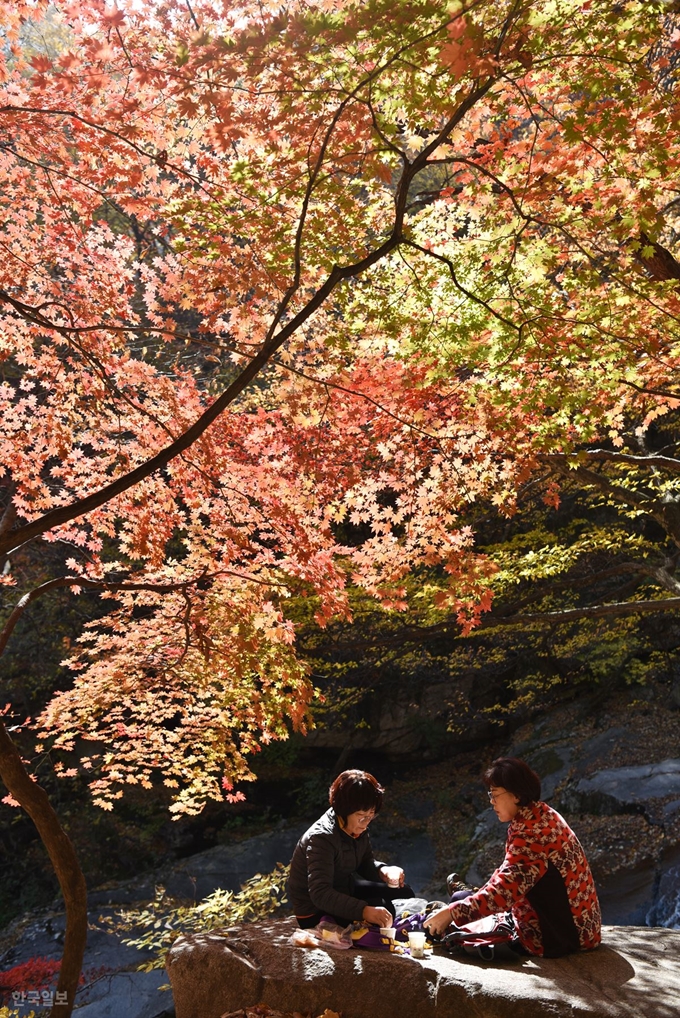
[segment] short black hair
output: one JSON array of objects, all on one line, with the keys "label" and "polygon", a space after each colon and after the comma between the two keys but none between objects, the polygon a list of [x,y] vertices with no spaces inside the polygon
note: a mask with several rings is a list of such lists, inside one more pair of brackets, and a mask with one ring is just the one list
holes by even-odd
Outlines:
[{"label": "short black hair", "polygon": [[486,771],[483,779],[487,787],[501,787],[510,792],[518,798],[520,806],[525,806],[540,799],[541,791],[541,782],[539,776],[522,760],[512,757],[501,757],[494,760],[491,765]]},{"label": "short black hair", "polygon": [[373,775],[365,771],[351,768],[340,773],[329,788],[329,801],[337,816],[345,822],[350,814],[359,811],[373,811],[377,814],[381,808],[384,790]]}]

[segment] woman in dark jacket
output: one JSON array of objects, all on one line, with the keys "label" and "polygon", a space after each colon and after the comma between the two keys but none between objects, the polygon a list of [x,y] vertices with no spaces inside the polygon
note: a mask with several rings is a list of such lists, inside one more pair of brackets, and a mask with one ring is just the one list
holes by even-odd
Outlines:
[{"label": "woman in dark jacket", "polygon": [[315,926],[323,916],[330,916],[341,925],[347,925],[354,920],[363,920],[384,927],[391,927],[394,914],[393,899],[413,896],[412,890],[404,884],[404,871],[398,867],[383,866],[374,859],[367,828],[381,808],[384,790],[372,775],[362,770],[346,770],[337,777],[329,789],[330,808],[304,834],[294,850],[287,887],[288,896],[300,927],[307,928]]},{"label": "woman in dark jacket", "polygon": [[519,949],[534,955],[556,957],[596,947],[601,940],[601,919],[598,899],[589,865],[578,839],[562,816],[540,799],[540,779],[523,761],[513,758],[498,758],[484,775],[490,801],[499,821],[509,823],[504,861],[482,888],[475,892],[457,891],[449,905],[428,916],[424,926],[434,935],[444,934],[451,924],[460,926],[490,915],[509,911],[517,936]]}]

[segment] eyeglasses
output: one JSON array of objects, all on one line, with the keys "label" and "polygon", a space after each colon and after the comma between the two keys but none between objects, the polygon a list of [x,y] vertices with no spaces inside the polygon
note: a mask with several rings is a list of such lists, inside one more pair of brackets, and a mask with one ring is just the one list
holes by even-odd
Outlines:
[{"label": "eyeglasses", "polygon": [[497,799],[506,794],[513,794],[506,790],[495,794],[490,791],[487,792],[489,802],[492,804],[496,803]]}]

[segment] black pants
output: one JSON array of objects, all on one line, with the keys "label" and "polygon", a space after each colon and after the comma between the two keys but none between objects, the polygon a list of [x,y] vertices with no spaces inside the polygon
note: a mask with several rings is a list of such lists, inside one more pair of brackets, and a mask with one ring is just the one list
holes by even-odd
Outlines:
[{"label": "black pants", "polygon": [[[358,877],[353,878],[352,896],[364,900],[368,906],[386,908],[394,919],[395,911],[393,901],[397,899],[415,897],[414,890],[408,885],[397,887],[390,887],[383,881],[371,881]],[[296,916],[298,924],[301,928],[306,929],[316,926],[326,913],[319,911],[312,915],[303,917]],[[330,916],[336,923],[344,927],[350,924],[352,920],[344,917]]]},{"label": "black pants", "polygon": [[451,895],[449,899],[449,903],[451,903],[464,900],[471,895],[475,891],[471,888],[466,888],[455,892]]}]

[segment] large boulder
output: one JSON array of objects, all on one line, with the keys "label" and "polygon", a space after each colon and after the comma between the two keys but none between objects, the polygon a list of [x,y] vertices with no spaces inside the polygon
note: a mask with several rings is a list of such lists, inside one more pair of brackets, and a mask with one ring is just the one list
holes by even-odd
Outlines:
[{"label": "large boulder", "polygon": [[603,944],[597,951],[558,959],[521,958],[488,964],[471,958],[437,954],[422,961],[379,952],[295,947],[288,942],[295,920],[280,920],[241,926],[223,932],[179,937],[169,952],[166,967],[171,981],[177,1018],[221,1018],[225,1013],[262,1002],[283,1011],[321,1013],[326,1008],[341,1012],[344,1018],[393,1018],[404,1015],[419,1018],[547,1018],[677,1018],[680,999],[680,932],[661,928],[631,927],[605,927]]},{"label": "large boulder", "polygon": [[680,793],[680,759],[667,759],[659,763],[604,769],[578,781],[573,792],[587,806],[590,799],[594,799],[600,807],[599,812],[620,812],[622,806],[643,804],[648,800],[673,798],[669,805],[678,805]]}]

